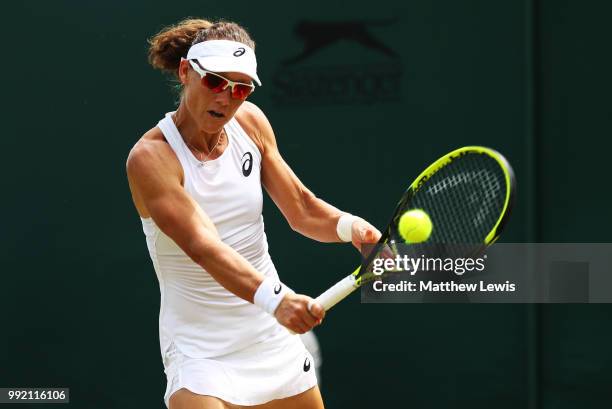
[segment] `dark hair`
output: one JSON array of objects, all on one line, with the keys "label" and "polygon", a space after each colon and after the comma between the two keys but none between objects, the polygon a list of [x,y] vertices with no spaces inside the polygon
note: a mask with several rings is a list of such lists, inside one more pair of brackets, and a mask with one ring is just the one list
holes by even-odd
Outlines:
[{"label": "dark hair", "polygon": [[179,67],[181,58],[185,58],[190,47],[194,44],[209,40],[230,40],[243,43],[255,50],[255,44],[246,30],[236,23],[222,20],[213,23],[207,20],[201,19],[185,19],[177,24],[170,26],[164,28],[154,36],[148,40],[149,45],[148,56],[149,63],[156,69],[175,74],[176,76]]}]

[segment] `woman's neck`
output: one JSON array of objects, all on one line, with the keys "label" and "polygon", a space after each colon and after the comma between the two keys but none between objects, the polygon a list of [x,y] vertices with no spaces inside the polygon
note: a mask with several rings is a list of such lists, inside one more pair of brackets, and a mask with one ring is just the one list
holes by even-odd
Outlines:
[{"label": "woman's neck", "polygon": [[220,144],[220,140],[223,136],[223,128],[216,132],[210,133],[203,131],[202,128],[184,106],[181,103],[172,117],[179,132],[187,144],[199,151],[205,153],[209,153],[216,146]]}]

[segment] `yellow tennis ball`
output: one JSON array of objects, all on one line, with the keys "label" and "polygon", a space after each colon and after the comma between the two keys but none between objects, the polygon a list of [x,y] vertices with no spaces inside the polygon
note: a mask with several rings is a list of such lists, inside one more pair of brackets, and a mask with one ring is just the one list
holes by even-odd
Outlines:
[{"label": "yellow tennis ball", "polygon": [[427,213],[420,209],[413,209],[405,212],[400,218],[398,228],[400,234],[407,243],[418,243],[426,241],[430,236],[433,228],[431,220]]}]

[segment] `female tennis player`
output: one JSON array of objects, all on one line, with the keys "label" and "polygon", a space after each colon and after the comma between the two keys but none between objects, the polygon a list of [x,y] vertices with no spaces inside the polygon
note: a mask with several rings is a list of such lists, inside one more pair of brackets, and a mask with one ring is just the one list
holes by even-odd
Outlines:
[{"label": "female tennis player", "polygon": [[296,294],[281,282],[269,255],[262,214],[262,184],[294,230],[312,239],[325,242],[350,241],[360,250],[362,243],[375,243],[380,236],[378,230],[362,219],[342,212],[318,198],[303,185],[280,155],[272,128],[261,110],[245,100],[260,82],[256,69],[255,45],[246,31],[235,23],[187,20],[163,30],[150,40],[149,59],[153,67],[173,73],[181,84],[180,106],[143,135],[130,152],[127,162],[127,173],[134,203],[141,218],[148,248],[160,286],[161,300],[159,323],[161,353],[167,379],[165,402],[170,409],[257,407],[268,409],[281,408],[312,409],[324,407],[313,367],[313,360],[298,337],[288,332],[303,333],[321,323],[325,311],[309,297]]}]

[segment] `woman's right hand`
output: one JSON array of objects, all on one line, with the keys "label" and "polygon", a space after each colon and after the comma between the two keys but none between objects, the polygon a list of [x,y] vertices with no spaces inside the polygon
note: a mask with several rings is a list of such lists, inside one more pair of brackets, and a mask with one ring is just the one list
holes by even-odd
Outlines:
[{"label": "woman's right hand", "polygon": [[[313,328],[321,323],[325,315],[325,311],[321,305],[314,303],[313,299],[307,296],[293,293],[287,293],[277,308],[274,314],[279,323],[295,333],[302,334],[309,331]],[[311,302],[313,304],[309,311],[308,307]]]}]

